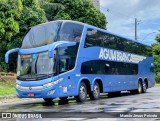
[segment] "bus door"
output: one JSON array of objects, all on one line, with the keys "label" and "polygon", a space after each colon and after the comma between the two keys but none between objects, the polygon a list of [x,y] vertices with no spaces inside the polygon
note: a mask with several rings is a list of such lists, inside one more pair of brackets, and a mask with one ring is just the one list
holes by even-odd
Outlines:
[{"label": "bus door", "polygon": [[60,89],[59,87],[60,91],[58,92],[60,93],[60,97],[64,97],[70,95],[71,95],[72,90],[71,92],[71,85],[70,87],[71,83],[71,78],[69,72],[71,64],[71,58],[66,56],[61,56],[59,59],[59,65],[58,63],[59,70],[58,68],[59,72],[59,78],[63,78],[63,79],[59,84]]}]

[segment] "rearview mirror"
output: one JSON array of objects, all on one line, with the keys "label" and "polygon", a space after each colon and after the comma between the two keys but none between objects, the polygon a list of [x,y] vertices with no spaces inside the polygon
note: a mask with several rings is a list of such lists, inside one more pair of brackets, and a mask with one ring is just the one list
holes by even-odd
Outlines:
[{"label": "rearview mirror", "polygon": [[14,48],[16,49],[12,49],[6,52],[5,57],[5,62],[8,63],[9,61],[9,55],[12,53],[18,52],[19,50],[19,48]]},{"label": "rearview mirror", "polygon": [[66,42],[59,42],[55,43],[49,48],[48,53],[49,58],[53,58],[53,51],[58,47],[65,47],[72,46],[76,45],[76,42],[70,42],[64,41]]}]

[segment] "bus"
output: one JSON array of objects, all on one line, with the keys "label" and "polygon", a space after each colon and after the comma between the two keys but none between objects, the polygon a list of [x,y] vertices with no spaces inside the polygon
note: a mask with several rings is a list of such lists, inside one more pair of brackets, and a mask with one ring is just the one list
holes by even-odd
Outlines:
[{"label": "bus", "polygon": [[118,94],[122,91],[128,91],[139,94],[141,93],[145,93],[147,89],[152,87],[155,85],[154,74],[154,60],[152,56],[152,50],[150,46],[145,45],[138,42],[112,33],[107,31],[84,23],[68,20],[57,20],[55,21],[48,22],[31,27],[24,37],[20,48],[12,49],[6,52],[5,57],[5,62],[8,63],[9,61],[9,56],[11,53],[18,52],[17,67],[16,92],[16,96],[20,98],[43,98],[47,102],[52,102],[56,98],[60,98],[60,100],[65,100],[69,97],[74,96],[77,102],[84,102],[88,95],[91,100],[95,100],[99,99],[101,93],[107,93],[110,95]]}]

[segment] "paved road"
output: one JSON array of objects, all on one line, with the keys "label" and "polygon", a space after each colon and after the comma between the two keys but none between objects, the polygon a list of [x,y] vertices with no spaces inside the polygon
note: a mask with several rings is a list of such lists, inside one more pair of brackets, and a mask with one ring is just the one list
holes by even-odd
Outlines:
[{"label": "paved road", "polygon": [[[147,93],[143,94],[136,95],[132,95],[126,92],[124,92],[119,96],[109,98],[105,95],[102,95],[100,99],[101,100],[94,101],[90,101],[89,99],[84,103],[76,103],[76,101],[72,99],[69,99],[69,101],[65,102],[65,104],[57,100],[52,104],[48,105],[41,99],[31,100],[26,100],[28,101],[6,104],[0,104],[0,112],[5,112],[3,111],[10,112],[102,112],[100,113],[107,112],[160,112],[160,88],[152,88],[148,90]],[[93,117],[91,116],[90,118],[94,118],[96,117],[96,113],[92,113],[95,115]],[[156,118],[152,118],[154,119],[149,119],[152,120],[159,120]],[[122,121],[122,117],[121,119],[117,119],[121,121]],[[115,121],[115,119],[111,119],[111,120]],[[69,115],[69,117],[73,117],[71,116]],[[145,119],[141,119],[142,121]]]}]

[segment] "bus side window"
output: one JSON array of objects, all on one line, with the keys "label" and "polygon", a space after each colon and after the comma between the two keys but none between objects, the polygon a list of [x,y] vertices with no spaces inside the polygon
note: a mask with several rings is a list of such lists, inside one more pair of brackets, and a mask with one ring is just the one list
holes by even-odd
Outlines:
[{"label": "bus side window", "polygon": [[59,72],[62,73],[66,71],[68,71],[69,67],[69,59],[67,58],[62,58],[64,59],[60,59],[59,64]]},{"label": "bus side window", "polygon": [[110,65],[109,64],[105,64],[105,72],[108,73],[109,71]]},{"label": "bus side window", "polygon": [[81,68],[81,73],[84,74],[92,74],[93,72],[93,68],[89,65],[82,65]]},{"label": "bus side window", "polygon": [[73,69],[75,65],[76,59],[76,57],[71,57],[69,60],[69,70]]}]

